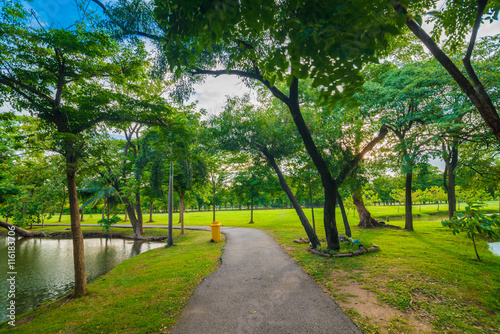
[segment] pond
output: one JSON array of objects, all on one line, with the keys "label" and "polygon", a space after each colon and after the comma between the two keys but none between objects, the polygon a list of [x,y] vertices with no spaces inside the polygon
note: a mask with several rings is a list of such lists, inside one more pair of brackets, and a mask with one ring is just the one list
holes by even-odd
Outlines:
[{"label": "pond", "polygon": [[[16,314],[19,315],[34,308],[43,302],[59,298],[72,291],[74,284],[73,255],[72,239],[28,238],[18,238],[16,244],[15,263],[17,272],[15,279],[16,287],[15,300]],[[149,242],[119,239],[95,238],[84,240],[87,278],[89,282],[105,274],[121,262],[138,254],[165,245],[160,242]],[[1,281],[0,288],[0,322],[7,321],[8,294],[7,273],[11,271],[8,267],[8,260],[7,237],[0,236],[0,277]]]},{"label": "pond", "polygon": [[489,250],[494,254],[500,256],[500,242],[492,242],[494,243],[489,243]]}]

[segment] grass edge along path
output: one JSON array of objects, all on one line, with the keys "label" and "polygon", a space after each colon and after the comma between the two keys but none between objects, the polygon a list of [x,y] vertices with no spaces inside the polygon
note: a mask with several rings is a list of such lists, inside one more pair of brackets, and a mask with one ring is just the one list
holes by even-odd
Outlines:
[{"label": "grass edge along path", "polygon": [[220,243],[210,243],[210,233],[199,231],[186,231],[184,235],[179,235],[179,231],[175,231],[175,246],[168,248],[161,247],[138,255],[119,264],[109,272],[89,285],[89,293],[87,297],[71,300],[64,298],[55,301],[45,303],[41,306],[16,318],[16,328],[11,328],[5,323],[0,327],[0,331],[20,333],[54,333],[58,332],[73,333],[165,333],[174,325],[184,306],[201,280],[220,266],[220,258],[225,241],[223,235]]},{"label": "grass edge along path", "polygon": [[[475,255],[470,240],[463,234],[455,236],[439,222],[433,221],[419,222],[415,232],[387,229],[362,230],[352,225],[353,236],[380,246],[380,251],[350,258],[325,258],[307,252],[307,245],[293,243],[288,234],[278,231],[272,232],[282,246],[297,262],[341,307],[365,333],[427,333],[431,332],[460,333],[497,333],[500,326],[500,258],[489,252],[486,241],[480,240],[480,251],[484,258],[482,263],[475,261]],[[403,220],[390,223],[400,226],[405,226]]]}]

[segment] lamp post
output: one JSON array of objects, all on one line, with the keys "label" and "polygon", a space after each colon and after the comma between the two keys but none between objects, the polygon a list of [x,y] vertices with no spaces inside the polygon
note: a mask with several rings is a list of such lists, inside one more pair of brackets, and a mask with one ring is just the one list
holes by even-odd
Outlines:
[{"label": "lamp post", "polygon": [[173,237],[172,233],[173,225],[173,163],[171,160],[170,164],[169,183],[168,205],[168,232],[167,247],[173,246]]}]

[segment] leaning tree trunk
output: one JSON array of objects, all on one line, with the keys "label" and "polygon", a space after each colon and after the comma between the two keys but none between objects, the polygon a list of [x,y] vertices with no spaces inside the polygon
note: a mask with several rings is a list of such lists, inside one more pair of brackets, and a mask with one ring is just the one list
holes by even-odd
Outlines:
[{"label": "leaning tree trunk", "polygon": [[76,181],[76,159],[69,157],[68,156],[66,165],[67,171],[67,181],[69,202],[71,222],[71,228],[73,243],[74,270],[75,274],[75,284],[73,294],[73,298],[81,297],[87,294],[87,285],[85,265],[83,234],[81,229],[77,194]]},{"label": "leaning tree trunk", "polygon": [[15,232],[16,236],[27,237],[45,237],[46,235],[45,233],[41,232],[31,232],[11,224],[10,224],[6,221],[0,221],[0,227],[7,228],[5,229],[12,230],[12,228]]},{"label": "leaning tree trunk", "polygon": [[405,190],[405,229],[409,231],[413,231],[412,202],[412,172],[408,172],[410,173],[406,173]]},{"label": "leaning tree trunk", "polygon": [[138,228],[142,236],[143,232],[144,234],[143,227],[143,218],[141,204],[141,199],[140,194],[138,191],[135,195],[136,199],[135,209],[136,209],[137,216],[137,220]]},{"label": "leaning tree trunk", "polygon": [[278,177],[280,185],[288,197],[291,202],[308,237],[311,244],[312,248],[316,248],[320,246],[320,242],[315,231],[311,226],[308,220],[296,198],[287,183],[280,169],[275,160],[273,154],[272,156],[266,147],[259,147],[264,154],[275,171]]},{"label": "leaning tree trunk", "polygon": [[338,188],[337,184],[332,177],[327,164],[321,155],[315,144],[310,132],[309,128],[304,119],[300,110],[298,86],[298,79],[293,77],[289,92],[289,97],[283,96],[275,90],[272,90],[273,94],[282,100],[288,107],[294,122],[303,141],[305,147],[317,170],[320,175],[325,197],[324,212],[324,226],[328,249],[336,250],[340,249],[340,245],[336,223],[335,211]]},{"label": "leaning tree trunk", "polygon": [[131,224],[133,229],[135,238],[142,238],[142,235],[140,225],[135,213],[134,205],[131,203],[127,197],[123,197],[123,201],[126,206],[126,208],[129,218]]},{"label": "leaning tree trunk", "polygon": [[366,208],[363,199],[361,189],[360,187],[356,187],[356,188],[353,192],[352,199],[353,197],[353,202],[356,208],[360,220],[358,226],[358,227],[363,228],[374,228],[383,226],[385,225],[380,223],[372,217],[370,212]]},{"label": "leaning tree trunk", "polygon": [[339,193],[338,196],[338,198],[339,206],[341,210],[341,212],[344,224],[345,232],[346,236],[351,237],[351,230],[349,225],[347,216],[343,202],[341,197]]}]

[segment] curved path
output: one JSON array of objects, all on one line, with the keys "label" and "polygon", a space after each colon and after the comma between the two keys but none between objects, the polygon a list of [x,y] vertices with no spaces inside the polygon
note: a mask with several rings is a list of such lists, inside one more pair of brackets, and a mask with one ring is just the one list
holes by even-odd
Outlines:
[{"label": "curved path", "polygon": [[[180,320],[170,331],[177,334],[244,333],[272,334],[321,333],[329,334],[338,333],[363,333],[330,297],[316,284],[279,245],[272,236],[260,229],[223,227],[221,231],[226,235],[226,242],[221,259],[222,263],[219,269],[208,276],[198,285],[181,314]],[[211,230],[207,226],[189,226],[185,229]],[[147,227],[167,227],[163,225],[151,225]],[[116,225],[116,227],[130,227],[130,225]]]},{"label": "curved path", "polygon": [[185,307],[177,324],[170,332],[179,334],[218,333],[291,333],[363,333],[340,308],[295,262],[268,233],[256,229],[223,227],[222,231],[226,236],[226,244],[221,258],[222,262],[221,267],[203,280],[197,288]]}]

